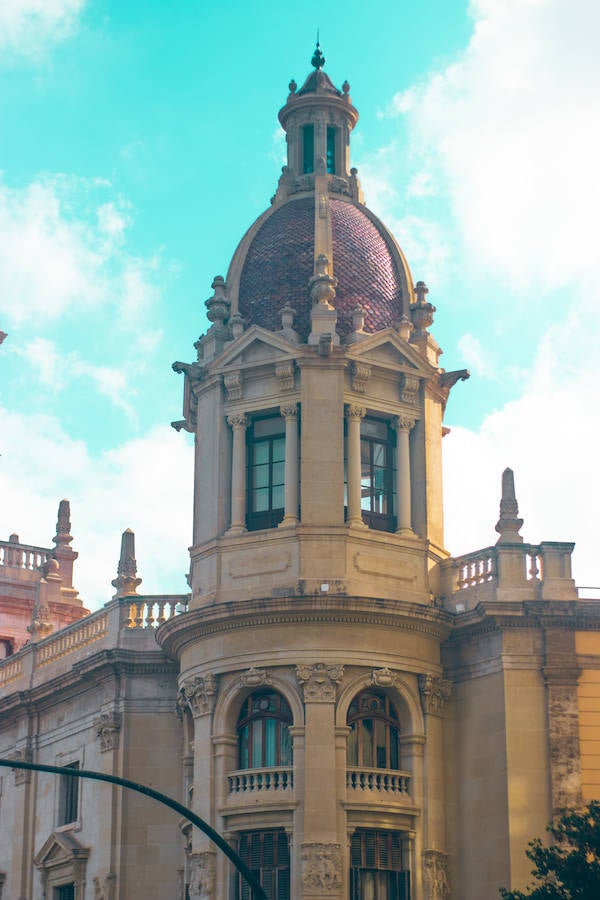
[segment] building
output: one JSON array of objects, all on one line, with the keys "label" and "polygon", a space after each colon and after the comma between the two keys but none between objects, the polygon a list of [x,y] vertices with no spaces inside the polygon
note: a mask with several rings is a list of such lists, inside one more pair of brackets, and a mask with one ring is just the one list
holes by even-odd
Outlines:
[{"label": "building", "polygon": [[[570,571],[570,543],[524,544],[511,470],[503,472],[497,544],[456,559],[443,546],[441,423],[449,391],[469,373],[439,368],[440,348],[430,331],[435,310],[391,234],[364,204],[356,169],[350,167],[350,139],[358,118],[346,83],[338,90],[323,69],[324,59],[317,45],[312,71],[300,88],[293,80],[279,118],[286,133],[288,158],[270,207],[243,236],[225,278],[215,277],[207,307],[211,328],[196,342],[197,360],[173,365],[184,377],[183,419],[172,424],[195,435],[194,511],[188,597],[140,595],[132,533],[124,533],[115,594],[103,609],[46,636],[32,630],[32,641],[0,664],[0,755],[104,771],[148,784],[184,801],[234,844],[274,899],[493,900],[500,886],[524,886],[530,875],[524,847],[560,809],[600,795],[600,603],[580,600]],[[83,781],[4,770],[0,800],[0,869],[5,898],[147,900],[174,897],[248,898],[248,890],[204,836],[145,799]],[[12,577],[6,555],[2,575]]]}]

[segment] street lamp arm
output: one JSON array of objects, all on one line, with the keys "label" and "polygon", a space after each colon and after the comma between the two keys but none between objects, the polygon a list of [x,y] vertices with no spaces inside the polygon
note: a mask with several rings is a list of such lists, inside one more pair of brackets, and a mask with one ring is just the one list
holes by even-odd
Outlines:
[{"label": "street lamp arm", "polygon": [[258,880],[235,851],[230,846],[221,835],[206,822],[182,804],[168,796],[149,787],[130,780],[107,774],[89,770],[85,770],[19,761],[12,759],[0,759],[0,767],[38,771],[64,776],[81,778],[102,781],[135,791],[145,795],[167,806],[177,812],[207,835],[230,860],[248,883],[253,893],[253,900],[269,900]]}]

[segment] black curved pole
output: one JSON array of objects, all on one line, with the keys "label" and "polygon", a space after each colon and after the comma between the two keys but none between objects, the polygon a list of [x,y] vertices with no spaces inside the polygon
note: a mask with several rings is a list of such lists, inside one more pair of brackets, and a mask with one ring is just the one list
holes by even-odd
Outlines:
[{"label": "black curved pole", "polygon": [[68,767],[62,767],[4,759],[0,759],[0,767],[46,772],[63,776],[83,778],[106,782],[141,793],[167,806],[177,812],[207,835],[230,860],[248,883],[251,889],[254,900],[268,900],[268,897],[257,879],[240,857],[229,845],[220,834],[201,818],[186,807],[172,798],[149,787],[130,780],[90,770],[80,770]]}]

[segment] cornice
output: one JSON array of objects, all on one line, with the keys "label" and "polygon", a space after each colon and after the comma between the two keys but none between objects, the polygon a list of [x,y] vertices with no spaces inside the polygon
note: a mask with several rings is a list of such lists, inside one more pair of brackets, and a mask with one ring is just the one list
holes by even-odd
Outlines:
[{"label": "cornice", "polygon": [[13,709],[28,709],[36,711],[44,707],[54,705],[59,697],[63,700],[65,692],[79,689],[82,683],[93,679],[97,682],[112,675],[140,676],[157,675],[178,675],[178,665],[167,658],[163,651],[140,651],[115,648],[103,650],[89,657],[75,662],[69,670],[48,678],[24,691],[17,691],[0,699],[0,716]]},{"label": "cornice", "polygon": [[600,631],[600,602],[583,600],[567,601],[550,600],[544,601],[482,601],[473,609],[454,616],[452,631],[447,643],[453,643],[480,636],[492,632],[510,629],[555,628],[575,630]]},{"label": "cornice", "polygon": [[235,603],[229,602],[193,610],[169,620],[157,629],[157,642],[170,657],[177,658],[187,645],[213,635],[254,627],[274,625],[347,624],[372,625],[429,634],[436,640],[445,641],[451,628],[451,615],[437,607],[402,601],[394,601],[337,595],[325,597],[320,594],[315,596],[258,599]]}]

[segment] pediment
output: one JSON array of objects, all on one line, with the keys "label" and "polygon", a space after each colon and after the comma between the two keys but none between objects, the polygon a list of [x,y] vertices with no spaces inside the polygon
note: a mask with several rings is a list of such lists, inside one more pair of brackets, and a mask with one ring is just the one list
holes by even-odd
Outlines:
[{"label": "pediment", "polygon": [[258,326],[252,326],[231,344],[225,350],[210,367],[216,372],[270,363],[279,360],[288,359],[296,349],[296,345],[292,343],[277,333],[271,332]]},{"label": "pediment", "polygon": [[422,377],[429,377],[437,371],[423,357],[414,347],[405,341],[392,329],[387,329],[352,345],[348,352],[349,358],[366,363],[399,370],[411,370]]},{"label": "pediment", "polygon": [[52,832],[34,859],[34,864],[39,868],[55,867],[59,865],[72,863],[76,859],[88,858],[90,850],[79,842],[72,833],[68,832]]}]

